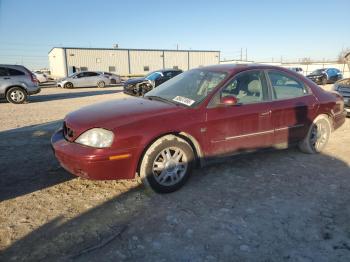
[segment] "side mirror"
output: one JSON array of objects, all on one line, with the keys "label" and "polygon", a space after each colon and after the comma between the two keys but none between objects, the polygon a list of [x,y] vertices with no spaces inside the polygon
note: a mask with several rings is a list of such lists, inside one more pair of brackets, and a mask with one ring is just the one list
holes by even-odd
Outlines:
[{"label": "side mirror", "polygon": [[221,104],[225,106],[232,106],[238,104],[238,99],[234,96],[224,96],[226,97],[222,97],[220,101]]}]

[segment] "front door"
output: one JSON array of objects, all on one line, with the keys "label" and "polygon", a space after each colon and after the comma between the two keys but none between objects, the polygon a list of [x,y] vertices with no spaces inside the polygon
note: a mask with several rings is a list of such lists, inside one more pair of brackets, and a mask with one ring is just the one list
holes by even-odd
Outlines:
[{"label": "front door", "polygon": [[[271,146],[273,137],[273,129],[271,121],[271,106],[270,95],[268,91],[266,79],[263,71],[257,70],[246,71],[237,75],[221,90],[216,94],[208,106],[207,113],[206,141],[207,150],[206,154],[210,157],[214,157],[229,154],[234,152],[254,149]],[[235,96],[239,102],[235,105],[231,106],[224,106],[220,103],[221,99],[226,96]]]}]

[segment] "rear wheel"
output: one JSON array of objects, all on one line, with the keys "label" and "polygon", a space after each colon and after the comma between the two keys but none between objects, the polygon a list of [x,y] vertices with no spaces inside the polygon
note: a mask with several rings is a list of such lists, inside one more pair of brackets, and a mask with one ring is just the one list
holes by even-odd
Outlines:
[{"label": "rear wheel", "polygon": [[7,101],[14,104],[21,104],[27,101],[27,94],[22,88],[18,87],[12,87],[7,91],[6,96]]},{"label": "rear wheel", "polygon": [[73,84],[70,82],[68,82],[64,84],[64,88],[70,89],[74,88]]},{"label": "rear wheel", "polygon": [[316,153],[320,153],[325,147],[328,142],[331,131],[331,126],[327,116],[323,115],[319,115],[313,122],[310,127],[306,137],[299,143],[299,147],[302,152],[312,154]]},{"label": "rear wheel", "polygon": [[167,135],[154,142],[145,153],[141,163],[140,171],[140,175],[145,184],[150,186],[155,191],[159,193],[168,193],[176,191],[184,185],[188,179],[193,168],[194,154],[190,145],[184,140],[173,135]]},{"label": "rear wheel", "polygon": [[103,81],[101,81],[97,83],[97,87],[102,88],[106,87],[105,86],[105,82]]}]

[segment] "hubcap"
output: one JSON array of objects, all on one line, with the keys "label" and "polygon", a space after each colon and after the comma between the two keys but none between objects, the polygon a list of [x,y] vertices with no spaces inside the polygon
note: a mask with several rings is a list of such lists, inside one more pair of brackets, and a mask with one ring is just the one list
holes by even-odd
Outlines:
[{"label": "hubcap", "polygon": [[163,150],[158,154],[153,163],[152,170],[153,175],[157,182],[162,185],[166,186],[170,186],[175,184],[179,182],[183,178],[186,173],[188,165],[187,162],[187,158],[185,154],[182,149],[175,147],[170,147]]},{"label": "hubcap", "polygon": [[12,100],[16,102],[20,102],[23,101],[24,97],[24,93],[23,92],[19,90],[14,90],[16,91],[11,92],[10,96]]},{"label": "hubcap", "polygon": [[322,150],[326,143],[328,138],[328,131],[326,123],[323,122],[319,122],[314,125],[311,132],[310,141],[314,149],[318,152]]}]

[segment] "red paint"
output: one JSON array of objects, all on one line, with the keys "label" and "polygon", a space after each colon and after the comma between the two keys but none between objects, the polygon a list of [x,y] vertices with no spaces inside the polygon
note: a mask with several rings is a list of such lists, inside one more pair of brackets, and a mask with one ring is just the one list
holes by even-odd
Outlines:
[{"label": "red paint", "polygon": [[[221,65],[206,68],[215,71],[226,71],[229,76],[226,82],[240,72],[247,70],[264,70],[273,69],[289,74],[305,83],[310,90],[310,94],[302,97],[277,101],[267,101],[255,104],[237,105],[233,98],[227,98],[226,105],[213,108],[207,107],[212,98],[226,83],[221,85],[198,106],[194,108],[183,107],[165,103],[158,101],[132,97],[102,103],[80,109],[66,116],[65,121],[68,128],[75,130],[69,142],[63,138],[62,131],[58,131],[52,138],[52,144],[56,156],[64,168],[73,174],[91,179],[129,179],[134,178],[140,160],[144,151],[155,139],[166,134],[183,132],[193,139],[195,144],[198,143],[201,152],[197,152],[204,158],[209,158],[224,154],[229,154],[237,151],[271,146],[278,143],[295,142],[301,139],[305,136],[310,124],[317,115],[326,114],[330,116],[334,128],[338,128],[345,120],[344,108],[342,98],[336,94],[325,91],[306,78],[298,74],[279,67],[256,65]],[[113,131],[115,135],[114,142],[110,148],[102,149],[97,149],[77,144],[73,142],[80,134],[93,127],[100,127]],[[110,156],[121,155],[130,154],[129,158],[114,160],[109,160]],[[252,133],[258,134],[253,136],[245,136]],[[289,131],[286,127],[295,127]]]}]

